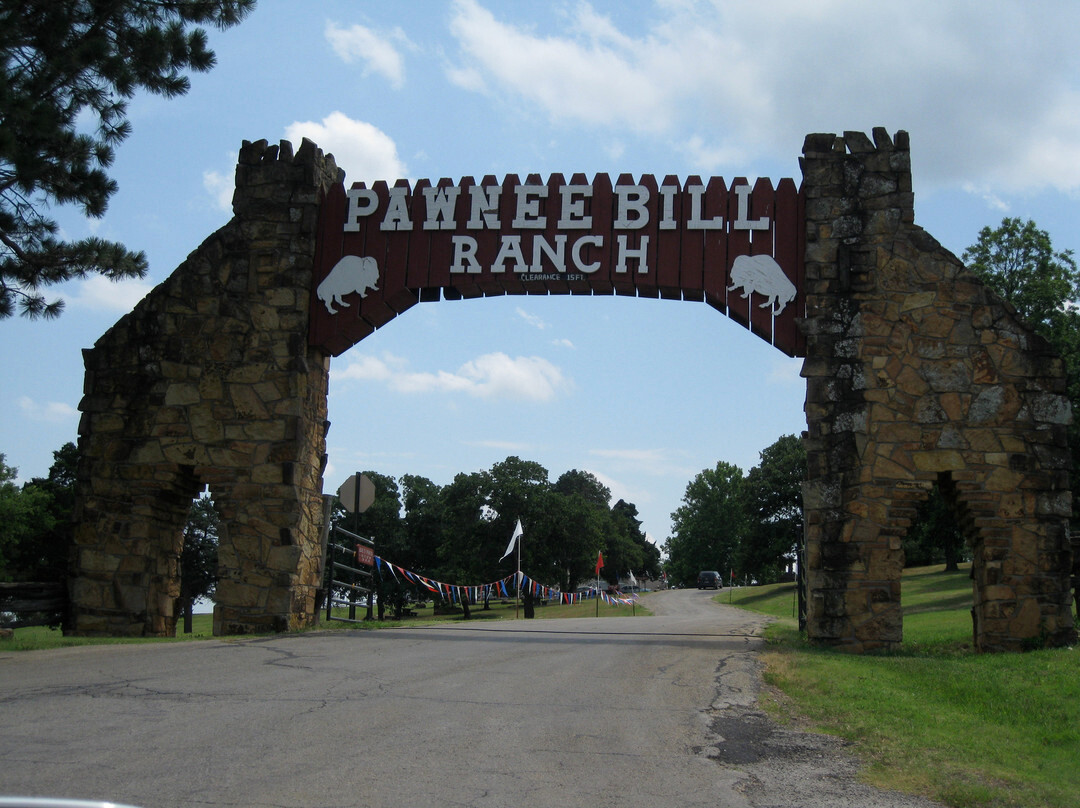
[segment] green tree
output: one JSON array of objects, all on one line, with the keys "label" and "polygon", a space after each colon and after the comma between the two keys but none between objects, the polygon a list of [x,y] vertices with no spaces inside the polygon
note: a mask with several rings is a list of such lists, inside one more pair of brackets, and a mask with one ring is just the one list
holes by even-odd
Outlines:
[{"label": "green tree", "polygon": [[739,548],[747,529],[746,511],[744,503],[744,474],[737,466],[721,461],[712,469],[702,470],[688,485],[680,507],[672,513],[673,533],[665,543],[668,558],[668,573],[675,581],[687,585],[692,584],[700,570],[717,570],[723,573],[734,566],[739,554]]},{"label": "green tree", "polygon": [[661,574],[660,551],[647,537],[641,529],[642,522],[638,517],[638,511],[635,505],[620,499],[611,509],[613,519],[617,529],[627,536],[638,549],[638,561],[629,568],[634,572],[636,577],[646,576],[655,579]]},{"label": "green tree", "polygon": [[[343,515],[341,526],[359,535],[373,540],[375,554],[390,561],[395,561],[405,553],[405,532],[401,514],[402,508],[399,487],[394,477],[369,470],[363,472],[374,484],[374,498],[370,507],[361,514],[349,513]],[[377,570],[375,580],[375,589],[378,595],[378,618],[383,619],[385,606],[388,602],[397,608],[401,608],[403,591],[394,579],[388,577],[385,588]]]},{"label": "green tree", "polygon": [[340,515],[340,526],[351,532],[374,540],[376,554],[391,559],[397,559],[402,552],[403,535],[401,513],[401,499],[397,482],[394,477],[368,470],[361,473],[373,481],[375,494],[372,504],[362,513],[349,513],[342,511]]},{"label": "green tree", "polygon": [[1030,220],[1023,222],[1018,218],[1005,218],[997,229],[985,227],[979,232],[978,240],[964,251],[962,258],[968,268],[1017,309],[1018,313],[1035,329],[1049,338],[1055,329],[1055,315],[1066,310],[1068,304],[1080,300],[1080,273],[1071,251],[1055,252],[1049,234]]},{"label": "green tree", "polygon": [[532,523],[532,537],[530,541],[533,554],[529,558],[538,566],[530,567],[536,577],[544,577],[545,583],[556,584],[564,591],[571,591],[582,581],[592,578],[597,554],[602,551],[606,552],[614,533],[614,527],[609,511],[610,490],[589,472],[573,470],[561,474],[542,501],[543,505]]},{"label": "green tree", "polygon": [[393,560],[400,565],[421,574],[427,574],[438,562],[438,549],[442,539],[443,501],[443,489],[426,477],[406,474],[400,478],[403,511],[402,526],[402,550],[400,556],[395,556]]},{"label": "green tree", "polygon": [[71,534],[71,517],[74,500],[74,486],[77,452],[74,443],[68,443],[53,453],[54,460],[47,477],[34,478],[20,488],[14,483],[18,470],[5,465],[0,454],[0,580],[61,582],[66,578]]},{"label": "green tree", "polygon": [[494,523],[494,513],[490,506],[492,482],[488,471],[455,474],[453,481],[442,489],[442,539],[439,547],[438,564],[433,574],[455,581],[480,583],[503,577],[513,569],[511,558],[500,570],[499,559],[513,531],[513,522],[503,536]]},{"label": "green tree", "polygon": [[74,504],[74,490],[78,453],[74,443],[69,442],[53,453],[53,461],[47,477],[34,477],[23,488],[24,495],[36,497],[40,508],[24,539],[13,551],[11,561],[19,579],[28,581],[61,582],[66,579],[71,539],[71,521]]},{"label": "green tree", "polygon": [[184,621],[183,633],[191,633],[194,603],[201,598],[211,597],[216,587],[217,577],[217,555],[220,518],[210,497],[201,496],[193,501],[184,530],[184,541],[180,561],[181,574],[180,603]]},{"label": "green tree", "polygon": [[807,475],[807,462],[805,449],[800,437],[786,434],[760,453],[760,464],[751,469],[745,480],[745,500],[747,509],[748,529],[746,540],[741,544],[736,567],[741,575],[751,577],[762,583],[775,583],[792,559],[803,534],[802,484]]},{"label": "green tree", "polygon": [[[543,542],[537,540],[533,527],[543,522],[545,507],[551,488],[548,471],[543,465],[534,461],[527,461],[515,456],[508,456],[505,460],[494,464],[487,474],[490,485],[486,516],[490,529],[488,543],[484,550],[485,561],[489,556],[494,562],[501,556],[509,539],[513,534],[516,523],[520,519],[525,533],[521,547],[522,570],[532,570],[535,575],[550,564],[550,558]],[[533,599],[527,591],[523,596],[524,614],[528,618],[533,617]]]},{"label": "green tree", "polygon": [[939,486],[935,485],[926,501],[919,506],[912,524],[903,540],[906,566],[925,566],[944,563],[946,572],[957,571],[959,562],[964,553],[965,541],[954,506],[943,493]]},{"label": "green tree", "polygon": [[170,98],[187,93],[190,83],[185,71],[205,72],[212,68],[215,60],[201,23],[224,29],[239,23],[255,6],[255,0],[118,0],[114,2],[19,0],[0,0],[0,319],[19,311],[26,317],[58,317],[64,301],[46,302],[42,288],[97,273],[114,280],[143,276],[147,269],[146,255],[95,237],[66,243],[57,237],[58,225],[48,214],[53,205],[77,204],[86,216],[101,218],[118,186],[106,173],[114,158],[115,149],[131,132],[126,103],[140,90]]},{"label": "green tree", "polygon": [[52,524],[48,512],[51,497],[44,491],[29,484],[20,488],[16,483],[18,468],[7,466],[4,455],[0,452],[0,581],[25,580],[18,561],[23,554],[25,546],[32,543],[42,528],[51,528]]},{"label": "green tree", "polygon": [[[1055,251],[1049,234],[1030,220],[1023,222],[1017,218],[1005,218],[997,229],[985,227],[980,231],[976,243],[964,250],[963,260],[985,283],[1016,308],[1021,317],[1055,349],[1065,364],[1068,394],[1074,413],[1073,422],[1069,428],[1069,443],[1072,457],[1073,479],[1080,479],[1080,346],[1080,273],[1071,250]],[[1074,513],[1080,513],[1080,487],[1074,487]]]}]

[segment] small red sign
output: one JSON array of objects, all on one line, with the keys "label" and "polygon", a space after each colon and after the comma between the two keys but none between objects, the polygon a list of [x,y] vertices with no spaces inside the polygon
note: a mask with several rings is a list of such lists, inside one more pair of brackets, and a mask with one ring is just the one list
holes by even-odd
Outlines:
[{"label": "small red sign", "polygon": [[374,565],[374,555],[373,548],[360,544],[356,544],[356,559],[358,563],[369,567]]}]

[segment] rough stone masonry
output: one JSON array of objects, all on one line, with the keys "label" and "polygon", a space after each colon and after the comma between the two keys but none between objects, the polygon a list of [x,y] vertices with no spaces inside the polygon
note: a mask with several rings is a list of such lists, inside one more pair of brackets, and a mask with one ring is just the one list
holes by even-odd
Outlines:
[{"label": "rough stone masonry", "polygon": [[[809,636],[854,652],[893,647],[902,641],[902,539],[917,507],[936,483],[958,508],[973,551],[973,637],[981,650],[1011,650],[1072,641],[1069,457],[1065,432],[1071,418],[1062,363],[1016,314],[915,223],[907,134],[876,129],[872,140],[862,133],[807,136],[802,161],[806,222],[806,402],[809,478],[804,488]],[[191,500],[207,485],[222,518],[215,634],[288,630],[313,623],[320,572],[321,497],[327,423],[328,357],[308,343],[320,205],[326,191],[344,181],[333,160],[306,140],[294,155],[290,144],[244,143],[237,168],[233,218],[86,352],[68,633],[167,636],[174,632],[182,532]]]},{"label": "rough stone masonry", "polygon": [[807,136],[802,161],[806,199],[807,353],[805,364],[809,480],[804,487],[809,637],[854,651],[893,647],[902,640],[901,573],[905,558],[900,544],[918,505],[937,483],[958,509],[973,553],[973,639],[980,650],[1013,650],[1074,640],[1070,587],[1072,557],[1068,529],[1071,505],[1066,429],[1072,418],[1061,360],[998,298],[915,223],[907,132],[891,137],[875,128],[872,141],[862,133]]}]

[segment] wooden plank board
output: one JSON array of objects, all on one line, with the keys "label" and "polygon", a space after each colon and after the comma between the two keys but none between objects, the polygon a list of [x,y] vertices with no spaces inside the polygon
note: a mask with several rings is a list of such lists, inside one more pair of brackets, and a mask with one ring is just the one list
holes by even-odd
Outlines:
[{"label": "wooden plank board", "polygon": [[805,295],[802,282],[803,262],[799,232],[802,228],[802,220],[799,214],[799,192],[791,178],[784,178],[778,185],[776,191],[776,209],[775,258],[798,292],[795,300],[788,303],[774,320],[773,335],[773,345],[789,356],[798,356],[800,333],[795,319],[802,316],[805,305]]},{"label": "wooden plank board", "polygon": [[[749,231],[751,242],[751,255],[772,257],[773,253],[776,221],[775,216],[775,193],[770,179],[759,177],[754,186],[747,213],[747,217],[755,228],[762,223],[766,224],[766,229],[753,229]],[[751,295],[748,299],[751,330],[767,342],[772,343],[773,335],[773,308],[768,299],[759,293]]]},{"label": "wooden plank board", "polygon": [[[615,294],[705,301],[787,353],[795,356],[806,349],[797,323],[803,312],[804,199],[792,180],[786,178],[774,189],[768,178],[757,179],[752,188],[743,177],[726,184],[723,178],[667,177],[620,175],[614,184],[608,174],[564,176],[555,172],[545,180],[533,173],[522,184],[516,175],[485,176],[479,185],[472,179],[409,182],[354,184],[353,190],[371,193],[372,204],[360,203],[355,229],[344,231],[351,203],[342,185],[329,189],[320,208],[308,339],[335,355],[418,302],[511,294]],[[318,295],[318,285],[340,265],[353,274],[343,281],[331,314]],[[379,282],[369,289],[368,267]],[[733,264],[741,281],[732,284]],[[747,281],[750,270],[763,274]],[[345,267],[346,255],[358,259]]]},{"label": "wooden plank board", "polygon": [[[729,221],[729,210],[733,197],[722,178],[714,177],[709,179],[701,196],[700,208],[697,212],[700,219],[710,223],[710,228],[701,230],[703,246],[702,260],[703,274],[703,287],[707,303],[722,312],[728,313],[727,291],[728,271],[731,252],[729,240],[725,235]],[[712,229],[712,221],[718,217],[723,218],[723,229]],[[691,195],[691,207],[694,204]]]},{"label": "wooden plank board", "polygon": [[737,177],[732,182],[728,196],[727,215],[728,233],[727,244],[728,248],[727,259],[724,264],[725,275],[724,282],[724,292],[728,315],[734,320],[745,327],[749,327],[749,314],[750,302],[748,297],[743,297],[741,290],[731,289],[729,273],[736,256],[749,255],[751,247],[749,231],[735,229],[734,224],[739,219],[739,187],[750,185],[745,177]]}]

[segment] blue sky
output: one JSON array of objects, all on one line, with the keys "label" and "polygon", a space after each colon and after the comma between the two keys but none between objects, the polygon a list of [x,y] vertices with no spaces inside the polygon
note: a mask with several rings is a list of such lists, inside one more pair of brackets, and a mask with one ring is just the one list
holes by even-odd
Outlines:
[{"label": "blue sky", "polygon": [[[151,273],[145,281],[117,285],[95,280],[62,287],[67,309],[58,322],[0,321],[0,450],[24,480],[47,473],[55,449],[76,438],[83,373],[81,353],[228,218],[235,158],[243,140],[309,138],[335,156],[351,181],[565,173],[746,177],[801,178],[797,161],[806,133],[905,129],[911,136],[916,221],[957,255],[1006,215],[1034,219],[1061,249],[1080,249],[1080,5],[1072,0],[1019,2],[914,0],[902,6],[856,0],[776,0],[769,2],[667,0],[383,2],[262,0],[247,22],[209,37],[219,63],[178,100],[139,96],[129,106],[134,133],[119,149],[112,173],[121,186],[104,219],[87,221],[71,210],[56,210],[67,236],[95,233],[147,252]],[[800,366],[703,303],[638,299],[528,296],[420,304],[331,362],[328,492],[356,470],[420,474],[444,485],[458,472],[485,469],[511,454],[542,463],[553,478],[570,469],[586,469],[638,508],[649,536],[662,544],[690,478],[724,459],[748,471],[773,440],[805,429]]]}]

